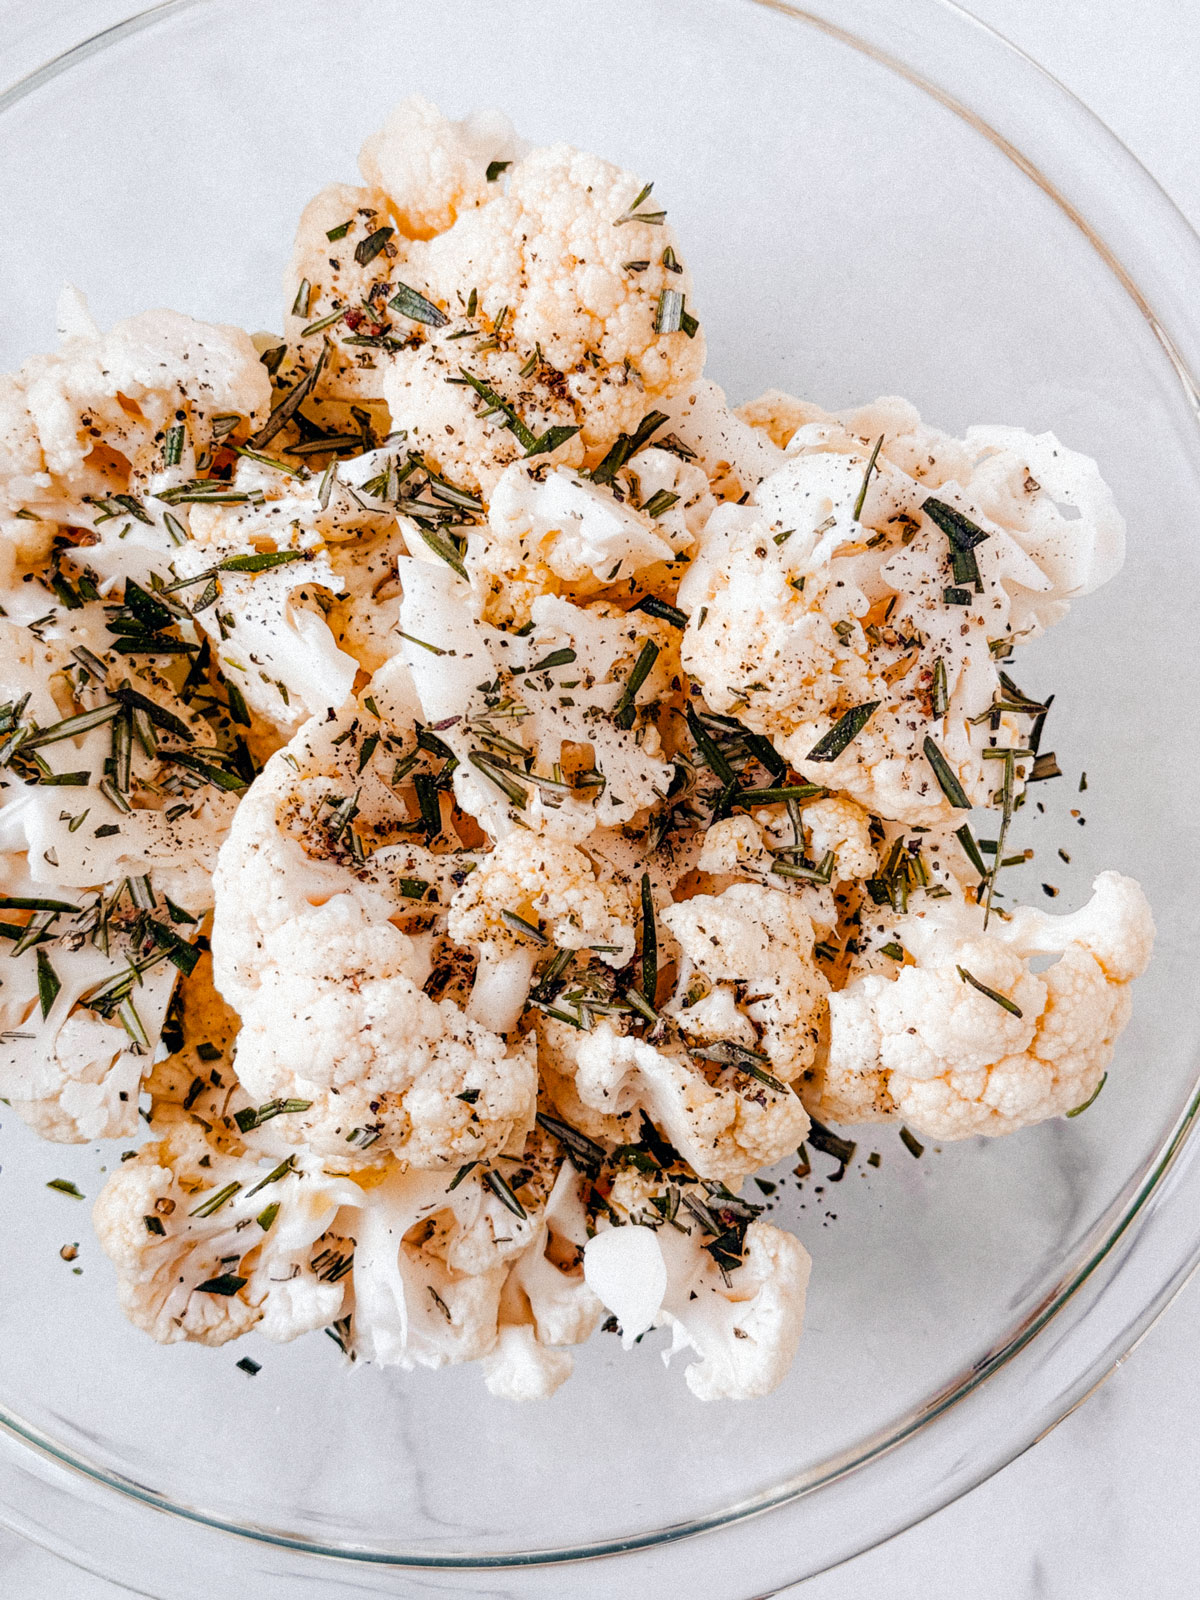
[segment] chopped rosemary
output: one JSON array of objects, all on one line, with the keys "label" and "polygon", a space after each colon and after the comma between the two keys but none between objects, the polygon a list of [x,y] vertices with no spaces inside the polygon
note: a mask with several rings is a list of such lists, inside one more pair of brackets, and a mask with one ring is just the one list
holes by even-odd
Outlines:
[{"label": "chopped rosemary", "polygon": [[242,1133],[248,1132],[281,1115],[300,1113],[311,1108],[312,1102],[300,1099],[275,1099],[264,1104],[256,1109],[252,1107],[244,1108],[234,1113],[234,1120]]},{"label": "chopped rosemary", "polygon": [[643,419],[632,435],[621,433],[599,464],[590,474],[591,482],[599,484],[610,484],[618,473],[634,455],[648,443],[650,439],[669,419],[666,413],[651,410]]},{"label": "chopped rosemary", "polygon": [[661,648],[652,640],[646,640],[643,644],[622,693],[615,706],[611,717],[618,728],[626,730],[633,728],[636,715],[635,697],[653,668]]},{"label": "chopped rosemary", "polygon": [[483,1175],[483,1183],[501,1202],[507,1209],[520,1219],[527,1218],[527,1212],[503,1176],[496,1169],[490,1168]]},{"label": "chopped rosemary", "polygon": [[512,164],[511,160],[494,160],[489,162],[485,170],[486,181],[493,184]]},{"label": "chopped rosemary", "polygon": [[680,629],[687,628],[688,616],[686,612],[653,595],[643,597],[632,609],[641,611],[665,621]]},{"label": "chopped rosemary", "polygon": [[247,1191],[246,1199],[250,1198],[264,1188],[283,1179],[293,1170],[295,1158],[294,1154],[288,1156],[252,1188]]},{"label": "chopped rosemary", "polygon": [[1014,1001],[980,981],[961,965],[956,964],[956,969],[962,981],[968,984],[1002,1008],[1017,1018],[1023,1018],[1023,1011]]},{"label": "chopped rosemary", "polygon": [[443,327],[450,321],[449,317],[421,293],[402,283],[398,283],[396,287],[397,291],[388,302],[391,307],[407,318],[435,328]]},{"label": "chopped rosemary", "polygon": [[585,1172],[598,1172],[605,1159],[605,1150],[600,1144],[573,1128],[562,1120],[547,1113],[539,1112],[536,1119],[539,1124],[565,1147],[575,1165]]},{"label": "chopped rosemary", "polygon": [[185,429],[183,423],[174,423],[166,432],[163,449],[163,461],[164,467],[170,467],[178,465],[181,461],[185,439]]},{"label": "chopped rosemary", "polygon": [[235,1274],[227,1273],[207,1280],[196,1286],[195,1292],[208,1293],[228,1297],[235,1296],[248,1280],[244,1277]]},{"label": "chopped rosemary", "polygon": [[420,525],[418,530],[424,543],[459,576],[465,580],[468,576],[460,551],[449,535]]},{"label": "chopped rosemary", "polygon": [[191,1216],[205,1218],[212,1216],[219,1210],[241,1190],[242,1184],[238,1181],[234,1180],[205,1197],[203,1201],[188,1214]]},{"label": "chopped rosemary", "polygon": [[656,1002],[658,967],[655,912],[651,880],[648,872],[643,872],[640,883],[640,897],[642,929],[641,971],[642,975],[641,991],[652,1008]]},{"label": "chopped rosemary", "polygon": [[811,1125],[806,1141],[819,1151],[833,1157],[845,1167],[853,1157],[857,1147],[856,1142],[843,1139],[815,1119],[811,1119]]},{"label": "chopped rosemary", "polygon": [[[253,449],[262,449],[287,423],[315,386],[328,356],[330,348],[328,341],[324,341],[313,365],[305,376],[271,412],[266,422],[247,442]],[[305,292],[307,305],[307,281],[302,286]],[[307,310],[302,310],[293,314],[305,315]]]},{"label": "chopped rosemary", "polygon": [[56,1178],[47,1182],[46,1187],[67,1195],[72,1198],[82,1200],[86,1198],[73,1181],[61,1178]]},{"label": "chopped rosemary", "polygon": [[906,1126],[902,1125],[899,1131],[899,1138],[906,1148],[915,1159],[919,1159],[923,1156],[925,1147]]},{"label": "chopped rosemary", "polygon": [[581,431],[580,425],[552,425],[526,448],[526,458],[554,451]]},{"label": "chopped rosemary", "polygon": [[837,722],[817,743],[808,753],[805,760],[817,762],[834,762],[863,729],[880,702],[876,701],[855,706],[842,715]]},{"label": "chopped rosemary", "polygon": [[47,1017],[61,988],[61,982],[40,943],[36,948],[37,979],[40,1009],[43,1019]]},{"label": "chopped rosemary", "polygon": [[935,661],[932,674],[931,697],[931,705],[934,716],[939,718],[945,715],[949,702],[946,670],[943,658],[939,656]]},{"label": "chopped rosemary", "polygon": [[669,334],[681,330],[684,305],[684,295],[680,291],[665,287],[661,292],[658,301],[652,330],[657,334]]},{"label": "chopped rosemary", "polygon": [[384,226],[374,231],[356,245],[354,255],[356,262],[361,266],[366,266],[384,250],[396,230],[390,226]]},{"label": "chopped rosemary", "polygon": [[524,422],[514,406],[483,381],[463,367],[459,367],[461,379],[487,403],[489,410],[481,414],[485,416],[493,412],[499,412],[505,419],[504,425],[513,433],[526,452],[532,452],[537,442],[536,437]]},{"label": "chopped rosemary", "polygon": [[971,803],[957,776],[949,764],[945,756],[931,737],[926,736],[923,745],[923,752],[932,769],[943,794],[951,806],[957,809],[970,809]]},{"label": "chopped rosemary", "polygon": [[871,476],[876,467],[878,457],[885,436],[881,434],[876,441],[868,461],[853,510],[853,521],[857,523],[861,518]]},{"label": "chopped rosemary", "polygon": [[1066,1116],[1072,1118],[1082,1114],[1095,1102],[1104,1087],[1107,1080],[1107,1072],[1105,1072],[1091,1095],[1084,1102],[1067,1112]]},{"label": "chopped rosemary", "polygon": [[326,231],[326,237],[331,242],[335,242],[346,236],[352,225],[352,221],[349,220]]},{"label": "chopped rosemary", "polygon": [[1043,781],[1063,775],[1053,752],[1036,755],[1027,782]]},{"label": "chopped rosemary", "polygon": [[971,831],[969,824],[964,823],[956,832],[955,836],[959,841],[972,866],[977,870],[982,878],[987,876],[988,869],[984,862],[977,843]]},{"label": "chopped rosemary", "polygon": [[514,912],[507,909],[502,909],[500,914],[502,920],[509,929],[520,936],[528,939],[542,947],[547,947],[550,942],[537,926]]},{"label": "chopped rosemary", "polygon": [[678,502],[680,496],[672,491],[658,490],[641,508],[644,513],[654,519],[661,516]]},{"label": "chopped rosemary", "polygon": [[339,310],[334,310],[309,324],[301,330],[301,338],[305,338],[327,329],[341,322],[346,314],[346,307]]}]

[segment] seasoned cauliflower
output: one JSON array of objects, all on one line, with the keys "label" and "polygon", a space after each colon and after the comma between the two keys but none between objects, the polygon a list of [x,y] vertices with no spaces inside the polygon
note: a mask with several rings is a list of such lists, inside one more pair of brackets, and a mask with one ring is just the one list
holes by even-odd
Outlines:
[{"label": "seasoned cauliflower", "polygon": [[[522,1402],[552,1396],[601,1319],[627,1350],[664,1328],[700,1399],[765,1396],[785,1377],[801,1331],[810,1260],[800,1242],[762,1218],[786,1194],[763,1176],[760,1205],[736,1192],[744,1180],[827,1134],[815,1121],[900,1119],[935,1140],[1004,1132],[1089,1105],[1101,1087],[1155,931],[1139,886],[1104,872],[1087,907],[1064,918],[1014,904],[1008,888],[1025,785],[1060,774],[1041,738],[1050,706],[1009,675],[1011,655],[1121,566],[1124,527],[1095,466],[1048,435],[984,426],[952,439],[893,396],[838,414],[774,390],[739,408],[708,378],[688,267],[651,184],[566,144],[530,150],[496,112],[454,121],[414,96],[361,146],[361,184],[331,183],[302,212],[286,277],[282,337],[152,311],[100,332],[75,289],[58,302],[60,348],[0,382],[0,1099],[49,1140],[148,1139],[115,1164],[94,1213],[128,1316],[158,1340],[219,1344],[255,1327],[276,1340],[325,1327],[348,1357],[409,1369],[475,1361],[491,1395]],[[967,814],[977,806],[998,813],[988,838]]]},{"label": "seasoned cauliflower", "polygon": [[[914,412],[898,403],[881,402],[853,422],[880,428],[881,448],[841,424],[806,424],[791,437],[788,463],[756,486],[753,504],[721,507],[708,521],[698,554],[680,585],[678,602],[690,615],[680,657],[715,712],[734,715],[766,737],[804,778],[839,789],[868,809],[909,824],[936,825],[970,804],[985,804],[996,784],[981,752],[990,747],[1022,747],[1025,721],[1042,710],[1003,682],[992,644],[1033,632],[1063,613],[1064,600],[1110,575],[1121,548],[1120,520],[1084,462],[1051,440],[1044,448],[1063,457],[1058,492],[1065,481],[1089,516],[1067,520],[1029,472],[1023,494],[1029,511],[1014,510],[1010,489],[1019,456],[1009,438],[1003,473],[988,435],[963,447],[921,428]],[[941,447],[966,484],[947,478],[929,495],[912,459],[913,434],[920,434],[931,462]],[[1008,520],[994,521],[974,493],[973,460],[990,483],[1000,474],[1010,493],[987,501]],[[1028,449],[1042,459],[1038,443],[1020,435]]]},{"label": "seasoned cauliflower", "polygon": [[270,405],[270,381],[247,334],[231,326],[212,326],[166,310],[145,313],[115,324],[108,333],[72,333],[56,354],[31,358],[16,375],[0,378],[0,506],[33,511],[48,519],[78,524],[84,497],[103,499],[114,493],[142,495],[163,466],[169,428],[180,427],[178,462],[186,477],[201,450],[210,443],[215,418],[227,414],[260,423]]},{"label": "seasoned cauliflower", "polygon": [[[618,1318],[627,1347],[648,1328],[666,1326],[672,1330],[672,1341],[663,1362],[689,1348],[700,1358],[688,1365],[685,1375],[689,1388],[700,1400],[753,1398],[772,1392],[788,1373],[801,1335],[811,1260],[799,1241],[781,1229],[756,1219],[743,1224],[743,1259],[727,1264],[703,1238],[703,1227],[697,1219],[732,1206],[753,1217],[756,1209],[734,1199],[710,1196],[675,1227],[641,1221],[601,1229],[587,1245],[583,1260],[588,1283]],[[613,1190],[618,1213],[627,1209],[628,1194]]]},{"label": "seasoned cauliflower", "polygon": [[[962,906],[939,918],[936,910],[898,919],[891,925],[910,957],[892,979],[870,973],[830,996],[828,1053],[805,1097],[814,1115],[841,1123],[901,1119],[918,1132],[940,1140],[1005,1133],[1081,1107],[1097,1090],[1130,1011],[1129,984],[1148,964],[1155,930],[1146,899],[1134,881],[1108,871],[1096,879],[1092,898],[1080,912],[1062,918],[1024,907],[983,935],[978,914]],[[1036,971],[1030,959],[1050,952],[1060,959]]]},{"label": "seasoned cauliflower", "polygon": [[[665,908],[661,919],[678,943],[685,960],[680,969],[677,998],[667,1011],[683,1032],[710,1045],[719,1039],[727,1008],[739,1019],[740,1044],[746,1045],[745,1023],[749,1022],[749,1045],[763,1052],[775,1077],[789,1083],[811,1065],[824,1015],[828,983],[813,958],[814,933],[812,923],[795,898],[779,890],[741,882],[715,896],[700,895]],[[732,1003],[713,1014],[714,996]]]},{"label": "seasoned cauliflower", "polygon": [[541,1030],[541,1069],[550,1093],[566,1118],[588,1136],[621,1142],[636,1112],[644,1110],[699,1176],[730,1183],[778,1160],[804,1139],[810,1122],[797,1095],[761,1067],[759,1053],[727,1040],[692,1047],[659,1046],[621,1031],[609,1020],[600,1020],[586,1033],[548,1017]]},{"label": "seasoned cauliflower", "polygon": [[311,1107],[287,1121],[287,1136],[327,1160],[380,1146],[417,1168],[441,1168],[492,1156],[521,1139],[532,1122],[537,1092],[533,1042],[526,1039],[509,1048],[502,1037],[468,1018],[450,998],[436,1002],[422,991],[429,963],[424,947],[386,922],[371,922],[351,896],[336,896],[320,908],[288,922],[264,937],[258,987],[242,1004],[236,1064],[240,1084],[253,1099],[304,1099]]},{"label": "seasoned cauliflower", "polygon": [[163,1344],[189,1340],[218,1346],[254,1328],[272,1340],[287,1341],[337,1320],[347,1293],[345,1251],[331,1247],[330,1232],[341,1207],[361,1202],[361,1191],[347,1179],[330,1177],[306,1157],[293,1155],[281,1164],[258,1163],[250,1154],[222,1154],[193,1119],[181,1114],[167,1124],[164,1137],[121,1164],[109,1178],[95,1204],[92,1218],[99,1241],[116,1269],[119,1301],[129,1320]]},{"label": "seasoned cauliflower", "polygon": [[472,989],[469,1015],[499,1033],[511,1030],[524,1007],[540,949],[549,943],[564,951],[595,950],[610,967],[622,967],[634,953],[633,911],[625,888],[598,878],[593,862],[574,845],[516,830],[480,859],[450,904],[446,930],[454,941],[472,947],[478,954],[476,981]]},{"label": "seasoned cauliflower", "polygon": [[483,613],[489,621],[527,623],[534,598],[543,593],[583,596],[639,576],[649,581],[691,550],[714,505],[705,473],[664,450],[649,447],[636,454],[609,488],[564,467],[543,468],[517,462],[503,470],[492,491],[486,528],[468,533],[465,563],[475,593],[482,598]]},{"label": "seasoned cauliflower", "polygon": [[677,689],[676,629],[642,612],[623,612],[602,603],[582,607],[546,594],[533,603],[530,630],[514,635],[473,620],[466,585],[440,566],[412,560],[401,564],[403,649],[425,717],[459,762],[453,778],[457,802],[495,836],[516,825],[535,825],[562,836],[583,839],[597,826],[618,827],[666,796],[673,776],[652,714],[657,700]]}]

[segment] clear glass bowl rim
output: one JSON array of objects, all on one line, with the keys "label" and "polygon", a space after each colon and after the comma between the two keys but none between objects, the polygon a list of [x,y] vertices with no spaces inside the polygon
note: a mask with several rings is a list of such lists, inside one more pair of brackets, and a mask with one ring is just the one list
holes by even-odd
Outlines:
[{"label": "clear glass bowl rim", "polygon": [[[1188,1223],[1200,1200],[1200,1156],[1193,1132],[1200,1113],[1200,1083],[1110,1233],[986,1359],[897,1427],[812,1480],[786,1483],[718,1514],[632,1538],[497,1557],[391,1554],[333,1546],[275,1530],[232,1525],[81,1460],[25,1424],[0,1412],[0,1521],[77,1564],[154,1595],[186,1565],[208,1593],[218,1570],[273,1584],[345,1573],[358,1591],[394,1593],[403,1570],[438,1569],[441,1591],[471,1592],[472,1572],[522,1568],[522,1593],[562,1594],[559,1563],[621,1556],[623,1575],[649,1578],[668,1570],[675,1589],[690,1571],[698,1584],[748,1549],[743,1531],[767,1511],[781,1563],[768,1593],[880,1543],[977,1486],[1044,1435],[1094,1390],[1146,1333],[1200,1263],[1200,1231]],[[904,50],[879,38],[879,8],[870,0],[728,0],[818,28],[904,77],[987,137],[1083,232],[1154,332],[1200,422],[1200,323],[1187,292],[1200,280],[1200,238],[1142,165],[1102,122],[1036,62],[951,0],[906,0]],[[0,92],[0,112],[96,52],[207,0],[162,0],[52,56]],[[1021,1400],[984,1442],[977,1431],[981,1392],[994,1400],[1000,1386]],[[36,23],[35,48],[53,49],[66,25],[84,31],[87,3]],[[800,1555],[808,1540],[794,1514],[826,1501],[825,1544]],[[947,63],[967,51],[984,70],[972,74],[972,104],[960,98]],[[171,1516],[173,1551],[166,1561],[150,1550],[163,1513]],[[928,1443],[918,1467],[900,1447],[918,1435]],[[888,1480],[904,1487],[906,1501],[889,1492]],[[696,1544],[677,1544],[701,1532],[710,1536]],[[290,1592],[260,1585],[263,1596]]]}]

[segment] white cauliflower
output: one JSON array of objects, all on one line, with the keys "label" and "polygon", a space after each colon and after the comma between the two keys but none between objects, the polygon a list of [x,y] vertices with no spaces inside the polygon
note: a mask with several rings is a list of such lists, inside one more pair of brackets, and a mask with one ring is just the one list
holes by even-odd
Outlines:
[{"label": "white cauliflower", "polygon": [[746,1227],[743,1264],[724,1273],[708,1254],[695,1249],[668,1228],[658,1234],[668,1260],[669,1287],[659,1316],[672,1328],[672,1346],[663,1359],[689,1348],[698,1356],[684,1371],[689,1390],[701,1400],[753,1398],[775,1390],[790,1369],[802,1333],[811,1258],[794,1235],[757,1219]]},{"label": "white cauliflower", "polygon": [[[533,601],[531,630],[518,637],[473,620],[467,587],[443,566],[416,560],[402,563],[404,655],[414,678],[424,717],[459,760],[453,785],[458,803],[496,836],[519,822],[579,840],[596,828],[621,826],[666,795],[674,769],[662,755],[658,730],[643,711],[672,688],[677,629],[641,612],[623,613],[601,603],[586,608],[546,594]],[[627,691],[638,660],[651,661],[634,694]]]},{"label": "white cauliflower", "polygon": [[[836,422],[804,424],[790,440],[790,462],[757,486],[754,505],[717,508],[679,591],[679,604],[691,614],[680,657],[714,711],[735,714],[753,731],[766,734],[802,776],[840,790],[869,809],[912,825],[943,823],[963,801],[984,804],[995,784],[980,753],[991,744],[1021,745],[1031,711],[1011,710],[990,644],[1032,631],[1061,614],[1064,598],[1111,574],[1120,543],[1110,499],[1084,461],[1050,442],[1089,516],[1068,521],[1028,472],[1027,513],[1006,508],[1004,525],[987,515],[974,491],[973,459],[994,478],[1000,472],[983,439],[966,446],[921,428],[915,413],[900,402],[881,402],[854,422],[881,428],[882,446],[871,471],[872,442]],[[924,482],[911,474],[916,438],[928,449]],[[926,492],[937,466],[958,471],[966,487],[947,477]],[[1010,440],[1003,479],[1010,489],[1017,456]],[[1060,551],[1071,539],[1078,554],[1073,564]],[[994,728],[987,708],[1002,703]]]},{"label": "white cauliflower", "polygon": [[[636,454],[613,490],[565,467],[543,468],[517,462],[503,470],[491,493],[486,527],[468,534],[465,564],[488,619],[527,622],[531,601],[540,593],[570,592],[576,599],[670,563],[690,550],[714,505],[704,473],[666,451],[650,447]],[[637,496],[628,495],[631,473],[637,476]]]},{"label": "white cauliflower", "polygon": [[536,962],[547,943],[564,950],[594,949],[614,969],[625,965],[634,954],[633,910],[625,887],[600,879],[589,856],[571,844],[516,829],[484,855],[451,900],[446,930],[454,941],[474,948],[479,962],[467,1014],[499,1034],[514,1028],[524,1007]]},{"label": "white cauliflower", "polygon": [[[621,432],[632,433],[652,404],[698,378],[704,359],[704,335],[689,319],[690,276],[675,255],[675,239],[639,180],[599,158],[559,145],[530,153],[508,169],[505,189],[478,208],[460,213],[453,226],[407,252],[415,288],[432,294],[437,303],[466,306],[474,292],[478,312],[493,327],[503,308],[511,308],[498,336],[524,360],[536,354],[558,375],[588,449],[606,449]],[[675,331],[656,332],[664,295],[683,297],[682,314],[665,318]],[[422,423],[420,438],[439,452],[446,446],[433,415]],[[474,372],[476,358],[469,341],[463,341],[458,362]],[[406,349],[396,354],[391,372],[400,379],[412,357]],[[395,419],[404,415],[390,376],[385,390]]]},{"label": "white cauliflower", "polygon": [[465,1017],[451,998],[435,1001],[422,991],[429,964],[424,948],[387,922],[371,922],[350,896],[338,896],[265,936],[258,988],[242,1003],[236,1067],[244,1091],[264,1103],[283,1098],[309,1101],[311,1108],[288,1120],[286,1136],[327,1159],[379,1146],[418,1168],[438,1168],[491,1157],[527,1132],[534,1116],[536,1073],[532,1040],[507,1046],[502,1037]]},{"label": "white cauliflower", "polygon": [[312,1106],[288,1122],[287,1137],[351,1161],[377,1143],[419,1167],[434,1167],[494,1154],[532,1123],[536,1084],[532,1041],[508,1047],[501,1037],[467,1018],[453,998],[432,999],[424,990],[436,965],[433,922],[445,911],[450,882],[462,880],[474,861],[408,842],[405,802],[385,776],[414,746],[404,663],[397,661],[379,672],[361,698],[327,720],[318,719],[273,758],[237,817],[215,874],[214,970],[218,986],[242,1016],[236,1070],[252,1099],[306,1099]]},{"label": "white cauliflower", "polygon": [[[4,937],[12,943],[0,997],[0,1091],[44,1137],[71,1142],[128,1134],[136,1128],[139,1087],[157,1046],[177,969],[187,971],[197,958],[190,942],[206,909],[217,848],[233,813],[233,794],[209,787],[188,763],[193,749],[214,740],[216,731],[178,698],[171,680],[150,665],[116,655],[106,622],[119,623],[122,607],[91,604],[50,611],[33,632],[4,623],[5,656],[0,672],[6,764],[0,775],[0,887]],[[223,753],[209,749],[199,766],[231,789],[244,785],[241,776],[217,765]]]},{"label": "white cauliflower", "polygon": [[336,714],[315,718],[270,759],[238,809],[214,874],[214,967],[218,988],[238,1008],[257,990],[265,937],[339,894],[355,899],[371,922],[397,920],[416,933],[427,924],[427,913],[418,908],[433,895],[435,906],[443,897],[441,890],[463,875],[463,865],[453,853],[437,854],[410,836],[408,791],[391,783],[397,764],[415,763],[415,698],[403,661],[395,659],[374,676],[359,698],[347,701]]},{"label": "white cauliflower", "polygon": [[569,1160],[562,1162],[530,1243],[511,1267],[501,1296],[497,1346],[484,1362],[485,1381],[491,1394],[514,1400],[546,1398],[570,1375],[574,1359],[563,1346],[580,1344],[591,1336],[602,1314],[602,1304],[583,1277],[584,1250],[588,1240],[588,1220],[581,1193],[581,1177]]},{"label": "white cauliflower", "polygon": [[[319,192],[303,211],[284,283],[287,339],[295,346],[319,348],[322,337],[331,339],[321,388],[323,396],[338,399],[380,399],[382,353],[400,342],[413,325],[390,317],[386,302],[403,276],[411,240],[427,239],[451,226],[457,216],[500,192],[492,164],[512,162],[522,148],[506,118],[496,112],[476,113],[460,122],[450,121],[419,95],[401,101],[382,128],[365,141],[359,157],[366,188],[335,183]],[[304,330],[341,311],[341,320],[307,335]]]},{"label": "white cauliflower", "polygon": [[709,379],[695,380],[661,403],[667,417],[665,438],[672,437],[696,458],[720,498],[737,501],[743,494],[752,494],[759,483],[786,464],[782,451],[727,404],[723,389]]},{"label": "white cauliflower", "polygon": [[361,1202],[361,1191],[346,1178],[330,1177],[306,1157],[292,1156],[284,1164],[259,1164],[252,1155],[221,1152],[193,1119],[181,1115],[169,1121],[164,1139],[146,1146],[112,1173],[94,1206],[93,1219],[98,1239],[117,1271],[119,1303],[132,1322],[163,1344],[189,1340],[217,1346],[254,1328],[273,1340],[286,1341],[329,1324],[340,1316],[347,1289],[348,1251],[330,1231],[341,1208]]},{"label": "white cauliflower", "polygon": [[[683,1032],[710,1046],[721,1039],[728,1012],[743,1019],[734,1042],[766,1056],[772,1076],[789,1083],[812,1063],[824,1014],[828,983],[812,956],[815,937],[812,922],[796,898],[774,888],[738,882],[717,895],[699,895],[665,908],[660,919],[676,940],[685,959],[680,968],[676,998],[667,1012]],[[727,1002],[713,1015],[713,998],[719,993]]]},{"label": "white cauliflower", "polygon": [[[830,998],[829,1050],[804,1098],[816,1115],[839,1123],[896,1119],[937,1140],[1003,1134],[1082,1106],[1098,1089],[1130,1011],[1129,983],[1146,968],[1155,935],[1150,910],[1137,883],[1108,871],[1095,880],[1093,897],[1081,911],[1059,918],[1031,908],[1020,908],[984,935],[977,909],[934,901],[934,908],[890,924],[910,957],[891,978],[874,973],[853,980]],[[1034,971],[1030,959],[1048,952],[1059,955],[1053,965]]]},{"label": "white cauliflower", "polygon": [[547,1017],[540,1029],[540,1063],[546,1087],[568,1122],[590,1137],[622,1142],[635,1113],[644,1110],[699,1176],[730,1183],[778,1160],[802,1142],[810,1122],[798,1097],[759,1065],[760,1056],[743,1048],[695,1046],[690,1054],[679,1045],[659,1045],[622,1033],[606,1018],[584,1032]]},{"label": "white cauliflower", "polygon": [[457,217],[485,203],[496,194],[497,177],[488,178],[488,168],[494,163],[509,164],[522,153],[522,144],[505,115],[494,110],[473,113],[460,121],[451,121],[421,96],[411,96],[397,105],[382,128],[365,140],[358,159],[365,182],[386,194],[389,209],[400,231],[409,239],[429,239],[450,229]]},{"label": "white cauliflower", "polygon": [[[811,1259],[795,1237],[757,1218],[745,1225],[740,1263],[719,1263],[707,1247],[694,1215],[680,1210],[678,1227],[635,1223],[600,1228],[585,1250],[584,1265],[588,1283],[619,1320],[626,1349],[650,1327],[670,1326],[673,1338],[663,1362],[689,1347],[700,1357],[686,1368],[686,1380],[691,1391],[702,1400],[755,1398],[773,1391],[789,1371],[802,1330]],[[622,1211],[624,1196],[615,1188],[614,1203]]]},{"label": "white cauliflower", "polygon": [[355,1353],[381,1365],[437,1367],[486,1357],[497,1345],[500,1299],[510,1268],[540,1237],[540,1218],[509,1190],[520,1216],[487,1185],[476,1168],[450,1187],[447,1173],[396,1170],[364,1191],[363,1205],[355,1223],[353,1335]]},{"label": "white cauliflower", "polygon": [[25,508],[56,520],[79,524],[83,497],[142,492],[162,466],[167,430],[182,425],[180,466],[186,475],[211,436],[214,416],[237,414],[252,424],[264,420],[270,404],[270,380],[248,335],[235,327],[207,325],[171,311],[151,311],[118,323],[106,334],[76,333],[66,338],[56,354],[30,358],[16,375],[0,378],[0,503],[14,510]]}]

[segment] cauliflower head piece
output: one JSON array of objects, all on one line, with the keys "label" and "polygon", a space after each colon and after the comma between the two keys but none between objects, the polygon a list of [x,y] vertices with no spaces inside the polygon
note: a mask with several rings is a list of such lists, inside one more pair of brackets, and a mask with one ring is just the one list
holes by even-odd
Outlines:
[{"label": "cauliflower head piece", "polygon": [[[1098,1090],[1130,1012],[1129,985],[1148,964],[1154,933],[1150,909],[1138,884],[1108,871],[1096,879],[1091,900],[1078,913],[1057,917],[1026,907],[985,935],[974,907],[895,919],[891,926],[909,956],[892,979],[870,972],[830,996],[828,1050],[804,1096],[814,1115],[840,1123],[901,1119],[916,1131],[939,1140],[1004,1134],[1080,1107]],[[1059,959],[1037,971],[1033,959],[1051,952]]]}]

